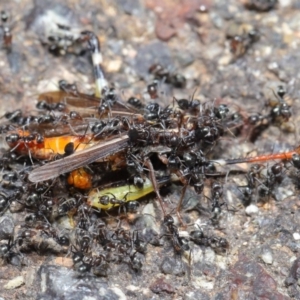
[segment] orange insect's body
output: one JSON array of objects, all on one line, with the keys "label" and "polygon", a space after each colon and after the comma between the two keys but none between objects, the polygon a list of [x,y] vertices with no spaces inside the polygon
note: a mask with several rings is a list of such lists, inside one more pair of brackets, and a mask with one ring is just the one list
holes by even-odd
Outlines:
[{"label": "orange insect's body", "polygon": [[72,171],[69,175],[67,180],[68,184],[80,189],[88,189],[92,187],[92,175],[87,172],[84,168],[79,168],[79,169]]},{"label": "orange insect's body", "polygon": [[19,141],[13,142],[8,142],[8,145],[15,151],[19,154],[24,155],[28,155],[29,151],[33,158],[44,160],[50,160],[55,158],[56,156],[65,154],[65,148],[68,143],[73,143],[75,152],[76,151],[82,150],[93,145],[92,137],[88,135],[82,136],[69,135],[56,137],[45,137],[42,142],[38,142],[36,139],[25,141],[30,134],[28,131],[19,130],[13,133],[17,133],[20,137]]}]

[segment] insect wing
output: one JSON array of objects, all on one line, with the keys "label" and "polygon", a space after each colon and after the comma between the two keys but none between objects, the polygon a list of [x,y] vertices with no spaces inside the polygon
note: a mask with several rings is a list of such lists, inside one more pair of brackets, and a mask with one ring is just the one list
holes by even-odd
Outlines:
[{"label": "insect wing", "polygon": [[100,99],[92,96],[81,93],[76,94],[72,93],[69,93],[65,91],[51,91],[53,92],[48,92],[40,94],[38,98],[38,102],[44,101],[49,104],[58,103],[64,103],[66,106],[64,112],[68,112],[73,111],[79,112],[81,116],[89,116],[97,113],[98,108],[100,103]]},{"label": "insect wing", "polygon": [[29,132],[36,132],[44,136],[45,137],[56,137],[64,135],[83,135],[89,133],[89,128],[91,128],[98,120],[99,119],[91,118],[85,118],[82,120],[74,120],[70,119],[66,122],[68,123],[62,121],[62,122],[59,121],[55,123],[41,123],[43,124],[34,123],[28,124],[27,127]]},{"label": "insect wing", "polygon": [[64,173],[70,172],[77,168],[91,163],[98,160],[103,159],[110,155],[114,154],[123,150],[127,148],[128,144],[129,138],[127,134],[104,142],[83,150],[67,157],[53,162],[51,162],[32,171],[29,175],[29,180],[32,182],[38,182],[47,180],[55,178],[60,175]]},{"label": "insect wing", "polygon": [[[97,114],[98,109],[101,102],[101,99],[94,96],[81,93],[73,94],[75,93],[69,93],[65,91],[54,91],[52,92],[48,92],[40,94],[38,98],[38,102],[45,101],[49,104],[58,103],[64,103],[66,106],[65,112],[75,111],[80,113],[81,117],[88,116]],[[120,97],[116,96],[115,100],[111,106],[111,110],[114,111],[133,114],[139,112],[136,109],[129,107],[121,101]]]}]

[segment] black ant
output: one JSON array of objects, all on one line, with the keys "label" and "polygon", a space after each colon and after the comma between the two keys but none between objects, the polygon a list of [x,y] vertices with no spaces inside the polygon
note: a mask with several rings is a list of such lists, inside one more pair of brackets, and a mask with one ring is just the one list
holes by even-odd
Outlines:
[{"label": "black ant", "polygon": [[[110,193],[105,195],[104,195],[99,198],[99,203],[104,206],[111,206],[109,207],[114,208],[115,206],[124,207],[124,206],[126,203],[127,202],[126,197],[122,200],[117,199],[114,194]],[[109,196],[110,194],[111,196],[111,197]]]},{"label": "black ant", "polygon": [[268,196],[273,196],[276,200],[277,196],[273,191],[275,187],[276,186],[282,182],[284,178],[284,169],[282,163],[276,163],[269,168],[267,169],[267,173],[266,178],[259,187],[259,193],[260,197],[264,198]]},{"label": "black ant", "polygon": [[58,235],[57,235],[56,239],[58,243],[62,246],[69,246],[70,244],[70,238],[68,234],[60,234]]},{"label": "black ant", "polygon": [[228,241],[224,238],[222,238],[214,236],[206,236],[201,228],[198,225],[198,229],[191,232],[190,235],[190,240],[194,242],[196,244],[200,246],[209,247],[211,247],[216,253],[223,254],[228,250],[229,245]]},{"label": "black ant", "polygon": [[155,79],[158,80],[164,81],[165,83],[170,84],[176,88],[181,88],[179,89],[185,88],[186,84],[186,79],[183,75],[176,73],[172,73],[170,72],[161,65],[159,64],[153,64],[149,69],[149,73],[154,75]]},{"label": "black ant", "polygon": [[142,268],[143,265],[142,260],[139,256],[137,252],[135,252],[129,256],[130,260],[130,265],[132,269],[136,272],[139,272]]},{"label": "black ant", "polygon": [[74,251],[71,249],[72,254],[72,258],[74,267],[75,270],[81,274],[83,274],[87,273],[91,270],[92,266],[92,259],[85,256],[83,252],[81,251],[79,251],[73,246],[74,247],[76,251]]},{"label": "black ant", "polygon": [[260,12],[266,12],[271,10],[275,8],[278,2],[278,0],[249,0],[245,1],[245,7],[249,9],[250,10],[254,10]]},{"label": "black ant", "polygon": [[177,103],[180,109],[185,111],[194,112],[198,112],[199,110],[200,101],[196,99],[194,99],[194,94],[191,99],[192,100],[188,100],[183,98],[178,100],[175,97],[174,99]]},{"label": "black ant", "polygon": [[9,52],[7,53],[11,52],[12,48],[12,38],[13,38],[11,30],[7,23],[9,19],[9,16],[7,12],[5,11],[1,11],[0,13],[1,19],[1,23],[0,28],[2,31],[3,44],[4,48]]},{"label": "black ant", "polygon": [[190,249],[188,242],[188,240],[184,237],[180,237],[178,229],[176,225],[175,224],[173,217],[170,215],[166,215],[164,218],[163,224],[166,226],[171,236],[172,241],[175,252],[179,254]]},{"label": "black ant", "polygon": [[78,96],[79,94],[79,92],[76,83],[69,84],[66,80],[59,80],[58,85],[60,90],[65,92],[73,96]]},{"label": "black ant", "polygon": [[239,188],[243,196],[243,202],[244,206],[247,206],[251,204],[253,200],[253,193],[256,188],[257,188],[257,184],[260,183],[260,182],[258,178],[262,169],[262,166],[257,164],[255,164],[251,166],[249,171],[246,175],[247,185],[243,186],[239,186]]},{"label": "black ant", "polygon": [[234,56],[234,58],[237,58],[243,56],[249,49],[253,44],[259,40],[260,36],[260,32],[254,27],[247,24],[238,24],[234,23],[228,27],[227,32],[227,36],[230,40],[230,49]]},{"label": "black ant", "polygon": [[55,210],[55,214],[58,218],[59,217],[69,214],[67,213],[74,209],[75,209],[80,205],[75,197],[73,198],[65,199],[67,198],[61,198],[57,207]]},{"label": "black ant", "polygon": [[130,97],[127,102],[134,107],[140,110],[140,108],[141,110],[144,106],[141,101],[141,100],[135,97]]},{"label": "black ant", "polygon": [[147,91],[150,96],[151,99],[157,99],[158,97],[158,86],[157,82],[153,82],[153,83],[148,85],[147,87]]},{"label": "black ant", "polygon": [[146,120],[154,120],[158,119],[161,112],[161,108],[159,104],[156,102],[151,102],[145,106],[145,112],[144,116]]},{"label": "black ant", "polygon": [[0,244],[0,257],[5,263],[14,265],[20,267],[21,263],[20,258],[20,253],[17,253],[14,249],[16,248],[17,244],[17,243],[13,241],[13,238],[9,238],[7,242],[1,243]]},{"label": "black ant", "polygon": [[9,198],[2,192],[0,195],[0,214],[3,214],[9,206]]},{"label": "black ant", "polygon": [[212,186],[211,187],[212,207],[212,210],[211,210],[213,214],[212,219],[213,221],[217,221],[219,219],[221,212],[221,207],[227,204],[224,202],[220,203],[221,198],[222,200],[223,194],[223,188],[221,184],[217,182],[213,182]]},{"label": "black ant", "polygon": [[147,242],[146,242],[142,239],[139,236],[138,231],[134,231],[133,234],[132,238],[133,244],[133,248],[138,252],[142,254],[145,254],[147,250]]},{"label": "black ant", "polygon": [[284,97],[286,93],[286,90],[283,85],[278,85],[276,92],[272,90],[276,98],[276,102],[275,100],[269,101],[268,105],[271,109],[269,113],[265,115],[259,113],[251,114],[246,122],[252,127],[251,131],[249,135],[249,140],[254,143],[258,136],[267,128],[271,125],[283,126],[281,124],[288,122],[292,116],[291,107],[284,101]]},{"label": "black ant", "polygon": [[84,253],[87,253],[90,247],[92,240],[91,236],[86,231],[81,229],[77,229],[75,234],[76,238],[76,243],[79,247],[80,251]]},{"label": "black ant", "polygon": [[300,179],[299,181],[300,175],[300,155],[297,153],[292,154],[291,163],[294,168],[295,169],[291,171],[289,175],[291,178],[297,189],[300,189]]},{"label": "black ant", "polygon": [[94,275],[96,276],[103,277],[107,277],[108,265],[109,267],[106,256],[102,254],[96,254],[95,258],[94,256],[92,262],[92,266],[91,270]]}]

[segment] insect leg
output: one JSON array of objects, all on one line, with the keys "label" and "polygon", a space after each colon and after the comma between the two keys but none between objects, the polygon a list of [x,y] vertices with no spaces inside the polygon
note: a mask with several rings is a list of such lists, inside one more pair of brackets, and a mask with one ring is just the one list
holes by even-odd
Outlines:
[{"label": "insect leg", "polygon": [[184,222],[181,217],[180,213],[180,209],[183,201],[184,195],[185,197],[186,190],[188,185],[186,184],[185,184],[182,189],[180,199],[176,209],[176,213],[180,222],[182,226],[185,226]]},{"label": "insect leg", "polygon": [[154,190],[160,203],[164,216],[166,216],[166,212],[161,195],[160,194],[158,184],[155,175],[154,169],[152,164],[149,158],[146,158],[144,163],[149,170],[150,179],[152,183]]}]

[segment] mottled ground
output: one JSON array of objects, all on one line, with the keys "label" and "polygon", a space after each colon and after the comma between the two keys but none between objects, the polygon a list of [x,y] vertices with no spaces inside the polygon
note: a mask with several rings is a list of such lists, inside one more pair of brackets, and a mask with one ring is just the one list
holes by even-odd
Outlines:
[{"label": "mottled ground", "polygon": [[[46,38],[50,25],[37,22],[38,18],[51,10],[64,17],[78,31],[85,29],[94,30],[101,40],[106,73],[109,82],[115,84],[125,99],[133,95],[144,97],[146,102],[146,84],[152,83],[148,71],[149,65],[159,63],[173,71],[181,73],[187,77],[187,89],[167,89],[162,97],[166,104],[172,102],[173,96],[177,98],[194,96],[202,102],[213,101],[223,103],[246,115],[256,112],[262,113],[268,110],[267,103],[275,97],[272,86],[278,86],[278,82],[286,87],[285,101],[292,107],[292,116],[288,125],[267,127],[253,144],[248,138],[247,132],[237,138],[227,137],[219,141],[215,149],[214,158],[233,158],[258,153],[265,153],[294,148],[298,143],[299,108],[300,22],[299,14],[300,2],[296,0],[280,0],[273,10],[260,12],[246,8],[245,4],[252,1],[192,0],[176,0],[65,1],[66,7],[54,1],[0,1],[0,7],[10,13],[13,38],[12,50],[8,53],[3,46],[0,55],[0,115],[14,107],[29,112],[34,108],[36,98],[39,93],[55,88],[59,79],[76,82],[81,90],[87,92],[93,91],[93,74],[88,56],[77,56],[79,50],[74,47],[66,55],[55,57],[49,53]],[[70,258],[61,261],[54,255],[24,254],[29,264],[20,270],[10,265],[0,267],[0,295],[5,299],[233,299],[300,299],[299,278],[300,225],[299,206],[299,191],[290,178],[286,177],[280,185],[275,188],[275,196],[251,208],[242,206],[240,192],[237,186],[245,185],[245,175],[230,175],[222,179],[228,211],[224,205],[218,226],[213,226],[208,207],[209,200],[204,197],[200,198],[191,190],[187,191],[186,199],[193,199],[201,204],[199,209],[184,213],[186,220],[200,224],[207,233],[225,237],[230,245],[226,254],[220,255],[208,247],[193,246],[190,263],[187,255],[175,256],[172,247],[155,247],[149,245],[142,271],[137,274],[126,265],[113,265],[107,278],[78,277],[70,266]],[[228,36],[231,30],[245,34],[249,27],[257,28],[260,34],[259,40],[252,44],[245,38],[247,50],[238,57],[231,52]],[[9,231],[18,220],[18,214],[8,213],[0,218],[0,227]],[[170,209],[174,208],[180,193],[180,186],[174,185],[165,197]],[[153,199],[155,211],[155,226],[159,228],[161,218],[159,208]],[[16,278],[16,289],[6,285],[11,279]],[[241,169],[247,170],[248,166],[242,164]],[[208,186],[204,194],[209,195]]]}]

